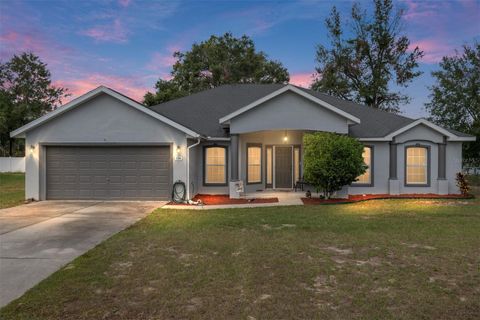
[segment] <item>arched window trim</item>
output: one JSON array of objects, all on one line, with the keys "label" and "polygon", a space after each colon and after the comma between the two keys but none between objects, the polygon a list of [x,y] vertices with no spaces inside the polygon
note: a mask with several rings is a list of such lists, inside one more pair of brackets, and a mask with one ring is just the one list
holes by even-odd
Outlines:
[{"label": "arched window trim", "polygon": [[[404,183],[405,187],[430,187],[431,173],[431,157],[430,155],[431,147],[428,145],[417,144],[419,143],[405,146],[404,151]],[[427,162],[426,169],[427,179],[426,183],[414,183],[408,182],[407,170],[408,164],[407,157],[407,153],[409,148],[423,148],[426,150]]]}]

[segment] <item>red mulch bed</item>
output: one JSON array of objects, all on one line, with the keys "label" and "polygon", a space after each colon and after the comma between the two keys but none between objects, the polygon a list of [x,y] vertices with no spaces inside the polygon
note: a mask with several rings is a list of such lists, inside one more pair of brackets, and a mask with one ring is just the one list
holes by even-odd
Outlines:
[{"label": "red mulch bed", "polygon": [[367,194],[365,195],[351,195],[347,198],[343,199],[331,199],[309,198],[302,198],[303,203],[306,205],[331,204],[351,203],[369,200],[380,199],[469,199],[474,197],[471,195],[466,196],[459,194],[437,195],[439,194],[403,194],[399,195],[379,194]]},{"label": "red mulch bed", "polygon": [[[240,204],[253,204],[270,203],[274,203],[278,202],[278,198],[263,198],[241,199],[230,199],[228,195],[217,195],[201,194],[197,194],[192,200],[196,201],[201,200],[204,205],[217,205]],[[186,205],[181,203],[177,203],[173,202],[167,203],[170,205]]]}]

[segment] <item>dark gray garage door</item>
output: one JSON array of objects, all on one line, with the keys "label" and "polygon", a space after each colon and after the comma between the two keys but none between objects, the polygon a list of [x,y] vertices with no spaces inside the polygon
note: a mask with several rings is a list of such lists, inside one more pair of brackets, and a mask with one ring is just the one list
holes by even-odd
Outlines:
[{"label": "dark gray garage door", "polygon": [[171,157],[169,147],[81,147],[49,146],[46,150],[46,193],[47,199],[99,199],[122,200],[166,200],[170,198],[172,179]]}]

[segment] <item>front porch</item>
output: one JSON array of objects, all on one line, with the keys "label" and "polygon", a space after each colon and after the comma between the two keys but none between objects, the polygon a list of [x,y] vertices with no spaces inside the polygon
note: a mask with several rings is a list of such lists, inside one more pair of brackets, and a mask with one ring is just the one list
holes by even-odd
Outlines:
[{"label": "front porch", "polygon": [[264,191],[260,191],[248,193],[245,193],[245,198],[249,199],[262,198],[278,198],[278,205],[303,205],[301,198],[305,197],[305,191],[298,191],[288,190],[290,191],[282,190],[266,190]]},{"label": "front porch", "polygon": [[229,193],[231,197],[240,197],[242,192],[238,192],[238,184],[243,184],[243,191],[247,193],[269,189],[278,190],[292,190],[296,181],[302,178],[302,155],[303,135],[307,132],[332,132],[342,134],[348,134],[350,125],[360,123],[360,119],[294,86],[287,86],[261,98],[219,119],[219,123],[227,133],[230,139],[230,157],[231,167],[229,183]]},{"label": "front porch", "polygon": [[[231,161],[231,170],[229,194],[232,198],[236,198],[255,194],[259,191],[264,198],[266,194],[278,194],[282,199],[286,198],[291,198],[294,193],[281,191],[292,191],[298,181],[302,180],[303,172],[302,156],[303,150],[303,136],[308,131],[298,130],[273,130],[271,131],[262,131],[231,135],[230,157]],[[243,184],[243,190],[238,190],[238,183]]]}]

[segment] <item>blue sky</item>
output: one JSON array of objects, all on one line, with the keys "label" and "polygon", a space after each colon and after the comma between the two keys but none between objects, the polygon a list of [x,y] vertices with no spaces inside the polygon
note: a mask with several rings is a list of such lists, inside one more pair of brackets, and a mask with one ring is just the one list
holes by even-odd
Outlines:
[{"label": "blue sky", "polygon": [[[74,97],[103,84],[114,88],[139,100],[147,90],[153,90],[153,85],[159,77],[167,79],[173,60],[171,56],[174,51],[190,49],[192,43],[204,40],[213,34],[219,35],[229,31],[238,36],[245,34],[253,38],[258,49],[267,53],[270,58],[281,61],[288,69],[293,83],[307,87],[315,68],[315,46],[320,43],[328,43],[324,21],[332,6],[336,5],[347,22],[352,1],[316,1],[310,0],[282,1],[166,1],[112,0],[90,1],[4,1],[0,1],[0,58],[3,62],[17,52],[32,51],[48,64],[55,83],[68,88]],[[404,114],[415,117],[425,116],[423,105],[428,95],[427,87],[433,83],[430,72],[438,68],[438,62],[443,55],[451,55],[464,44],[480,39],[480,0],[430,1],[407,0],[395,2],[396,7],[404,9],[404,31],[409,37],[413,45],[417,45],[426,53],[420,67],[424,74],[418,78],[404,91],[412,97],[412,103],[401,108]],[[360,1],[364,8],[371,9],[372,1]]]}]

